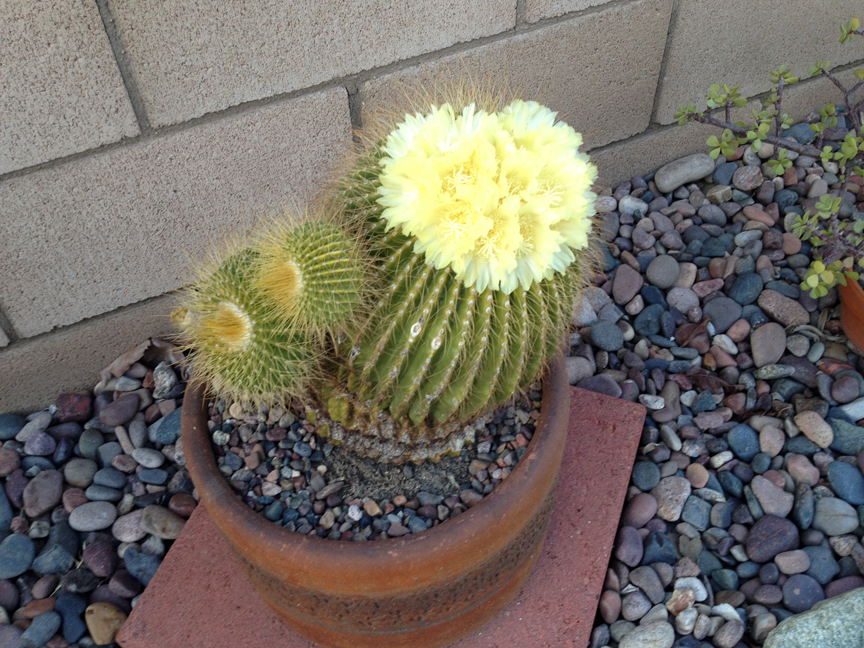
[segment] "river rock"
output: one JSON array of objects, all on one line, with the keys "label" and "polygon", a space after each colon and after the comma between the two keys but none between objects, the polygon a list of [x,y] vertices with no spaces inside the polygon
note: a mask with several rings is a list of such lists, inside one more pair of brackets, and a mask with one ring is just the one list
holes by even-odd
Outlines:
[{"label": "river rock", "polygon": [[818,602],[824,600],[825,596],[822,588],[816,580],[808,575],[799,573],[790,576],[783,586],[783,601],[786,608],[795,613],[800,613],[809,610]]},{"label": "river rock", "polygon": [[714,171],[715,163],[707,154],[699,153],[686,156],[665,165],[656,171],[654,181],[660,193],[669,193],[683,185],[705,177]]},{"label": "river rock", "polygon": [[23,493],[23,500],[25,512],[29,517],[36,518],[52,509],[61,502],[63,487],[63,475],[57,470],[46,470],[35,476],[27,485]]},{"label": "river rock", "polygon": [[89,605],[85,611],[85,620],[90,634],[96,644],[100,646],[111,644],[125,621],[127,616],[112,604],[104,602],[97,602]]},{"label": "river rock", "polygon": [[98,531],[112,526],[117,517],[117,511],[115,505],[106,501],[97,501],[84,504],[74,509],[70,515],[68,521],[71,527],[77,531],[82,532]]},{"label": "river rock", "polygon": [[661,289],[665,290],[672,287],[678,278],[680,270],[678,261],[671,256],[667,255],[659,255],[649,264],[645,274],[649,282]]},{"label": "river rock", "polygon": [[147,532],[141,529],[141,521],[144,514],[144,509],[138,509],[120,517],[115,521],[112,527],[112,535],[121,542],[130,543],[137,542],[147,536]]},{"label": "river rock", "polygon": [[725,333],[733,323],[741,317],[742,311],[742,306],[733,300],[726,297],[717,297],[709,302],[703,309],[704,316],[710,318],[714,326],[716,333]]},{"label": "river rock", "polygon": [[626,304],[632,300],[642,287],[644,283],[642,275],[628,265],[625,264],[618,267],[612,286],[612,296],[616,304],[622,305]]},{"label": "river rock", "polygon": [[850,648],[864,645],[864,625],[861,621],[864,616],[864,588],[859,588],[838,596],[817,603],[808,611],[788,618],[779,624],[768,636],[763,648]]},{"label": "river rock", "polygon": [[858,527],[859,523],[857,512],[852,506],[841,499],[832,497],[824,497],[816,500],[812,526],[830,536],[836,536],[850,533]]},{"label": "river rock", "polygon": [[691,485],[687,478],[672,476],[661,479],[654,489],[650,493],[658,502],[657,516],[666,521],[675,522],[679,520],[685,503],[691,492]]},{"label": "river rock", "polygon": [[35,555],[35,547],[33,541],[27,536],[20,534],[13,534],[5,538],[0,544],[0,579],[12,579],[22,574],[29,569],[33,562]]},{"label": "river rock", "polygon": [[859,506],[864,505],[864,477],[858,467],[852,464],[838,461],[835,461],[828,465],[828,478],[832,488],[839,497],[853,506]]},{"label": "river rock", "polygon": [[146,507],[140,521],[140,526],[141,530],[163,539],[172,540],[177,538],[182,530],[185,523],[184,519],[175,513],[166,508],[156,505],[151,505]]},{"label": "river rock", "polygon": [[786,334],[784,328],[776,323],[770,322],[750,332],[751,355],[756,366],[761,367],[777,363],[783,357],[786,347]]},{"label": "river rock", "polygon": [[754,562],[763,563],[772,559],[779,553],[799,548],[799,531],[791,521],[774,515],[765,515],[754,524],[747,536],[746,543],[747,556]]},{"label": "river rock", "polygon": [[75,457],[71,459],[63,468],[63,473],[67,482],[71,485],[80,488],[85,489],[92,484],[94,476],[99,468],[96,462],[89,459]]},{"label": "river rock", "polygon": [[809,315],[802,305],[796,301],[773,290],[764,290],[759,296],[757,303],[762,310],[776,320],[786,326],[801,326],[809,323]]},{"label": "river rock", "polygon": [[800,412],[795,415],[794,419],[795,424],[802,433],[815,444],[821,448],[826,448],[832,445],[834,441],[834,432],[831,425],[824,420],[817,412],[811,410]]}]

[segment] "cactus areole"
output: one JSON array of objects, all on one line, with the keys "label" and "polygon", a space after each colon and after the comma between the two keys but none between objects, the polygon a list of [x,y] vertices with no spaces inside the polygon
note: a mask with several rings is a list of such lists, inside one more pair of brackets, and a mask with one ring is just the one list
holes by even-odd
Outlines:
[{"label": "cactus areole", "polygon": [[[386,462],[437,460],[471,442],[488,412],[534,381],[556,353],[569,322],[575,294],[590,273],[587,253],[595,195],[589,190],[597,171],[580,150],[581,136],[537,102],[516,101],[494,113],[469,104],[458,111],[448,104],[408,116],[362,156],[341,184],[335,201],[338,219],[281,227],[253,252],[255,261],[244,279],[264,316],[224,329],[233,336],[216,350],[233,359],[244,340],[258,340],[258,327],[277,321],[298,344],[305,344],[326,369],[308,382],[318,404],[318,433],[362,455]],[[248,375],[269,376],[271,357],[253,359]],[[218,387],[221,372],[215,367],[207,372]],[[196,303],[186,307],[194,315]]]}]

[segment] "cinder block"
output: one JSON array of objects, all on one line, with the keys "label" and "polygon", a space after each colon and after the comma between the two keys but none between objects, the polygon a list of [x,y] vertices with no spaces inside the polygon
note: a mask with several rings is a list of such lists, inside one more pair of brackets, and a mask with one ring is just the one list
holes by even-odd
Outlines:
[{"label": "cinder block", "polygon": [[3,123],[0,129],[0,174],[26,167],[137,135],[139,130],[95,2],[84,0],[68,0],[64,2],[3,2],[0,6],[0,22],[4,26],[0,41],[0,60],[3,66],[0,111]]},{"label": "cinder block", "polygon": [[534,23],[544,19],[557,17],[569,13],[583,10],[609,2],[612,0],[526,0],[524,8],[523,19],[526,23]]},{"label": "cinder block", "polygon": [[152,125],[159,126],[177,123],[237,104],[308,87],[342,76],[352,74],[514,28],[516,17],[516,0],[427,0],[423,2],[380,2],[376,0],[345,0],[338,2],[293,2],[286,0],[211,3],[141,2],[134,0],[112,0],[111,8],[131,60],[132,67]]},{"label": "cinder block", "polygon": [[559,112],[559,116],[581,132],[589,149],[642,132],[648,126],[672,2],[668,0],[639,0],[580,16],[370,80],[361,87],[361,119],[377,109],[399,104],[406,91],[435,84],[439,78],[458,77],[463,73],[480,80],[499,79],[517,91],[519,96],[538,100]]},{"label": "cinder block", "polygon": [[32,340],[20,341],[0,353],[0,413],[30,413],[46,407],[54,401],[58,394],[92,387],[99,381],[99,372],[110,364],[116,357],[151,337],[157,337],[171,332],[170,311],[176,304],[173,296],[165,296],[134,305]]},{"label": "cinder block", "polygon": [[713,82],[741,86],[740,92],[749,97],[767,91],[771,87],[770,72],[783,64],[791,65],[794,72],[802,78],[808,77],[807,68],[821,60],[829,60],[836,64],[844,64],[862,58],[861,40],[840,46],[840,26],[855,16],[861,16],[861,0],[833,0],[812,6],[803,4],[798,0],[773,0],[769,2],[754,2],[750,0],[725,0],[721,2],[709,2],[705,0],[679,0],[677,12],[670,29],[672,34],[661,83],[656,119],[659,123],[670,124],[678,106],[691,101],[701,108],[705,108],[704,93]]},{"label": "cinder block", "polygon": [[21,337],[28,337],[176,289],[188,281],[190,260],[197,258],[213,241],[248,230],[259,217],[273,215],[319,192],[331,166],[351,144],[350,120],[345,88],[335,87],[288,101],[274,103],[29,174],[0,184],[0,200],[4,213],[0,223],[0,305]]},{"label": "cinder block", "polygon": [[[622,142],[618,142],[591,152],[590,159],[598,168],[598,176],[597,185],[614,188],[620,183],[637,175],[646,175],[655,171],[664,165],[681,157],[700,152],[707,152],[706,141],[710,135],[718,135],[723,132],[714,126],[695,123],[689,123],[683,126],[660,127]],[[733,111],[732,116],[733,121],[743,120],[762,109],[762,104],[757,100]]]}]

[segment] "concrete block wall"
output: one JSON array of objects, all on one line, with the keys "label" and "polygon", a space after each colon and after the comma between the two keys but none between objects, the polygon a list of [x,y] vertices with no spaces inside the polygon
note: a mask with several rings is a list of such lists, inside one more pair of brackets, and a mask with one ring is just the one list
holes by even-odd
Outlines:
[{"label": "concrete block wall", "polygon": [[[456,0],[385,2],[378,0],[267,0],[255,3],[139,2],[132,0],[69,0],[57,3],[10,0],[0,5],[0,61],[4,61],[0,99],[0,412],[25,412],[48,405],[59,392],[91,386],[101,368],[145,337],[169,333],[173,293],[188,281],[190,266],[214,239],[251,229],[258,220],[319,195],[333,165],[352,147],[352,132],[375,107],[389,104],[403,89],[453,72],[506,81],[523,95],[543,101],[580,130],[607,186],[702,148],[710,127],[670,125],[678,103],[699,100],[712,81],[739,82],[755,108],[769,87],[767,72],[785,61],[805,78],[807,66],[826,58],[848,67],[864,60],[861,43],[839,47],[839,24],[861,13],[860,0],[837,0],[812,6],[793,0]],[[798,118],[831,98],[830,84],[810,79],[791,90],[787,110]]]}]

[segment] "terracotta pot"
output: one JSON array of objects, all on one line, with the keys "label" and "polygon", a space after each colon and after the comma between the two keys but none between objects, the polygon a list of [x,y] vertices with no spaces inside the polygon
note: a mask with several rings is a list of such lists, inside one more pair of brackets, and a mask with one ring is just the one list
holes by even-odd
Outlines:
[{"label": "terracotta pot", "polygon": [[864,292],[857,281],[847,280],[847,286],[839,286],[841,301],[841,322],[845,333],[858,349],[864,350]]},{"label": "terracotta pot", "polygon": [[210,445],[203,385],[189,385],[182,410],[182,440],[188,468],[202,501],[261,596],[288,626],[321,646],[337,648],[421,648],[444,647],[482,627],[518,593],[541,552],[546,533],[568,427],[570,389],[562,359],[552,364],[544,382],[544,397],[537,429],[524,455],[509,477],[480,503],[450,521],[414,536],[360,543],[331,541],[290,532],[265,519],[242,503],[218,471]]}]

